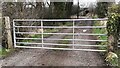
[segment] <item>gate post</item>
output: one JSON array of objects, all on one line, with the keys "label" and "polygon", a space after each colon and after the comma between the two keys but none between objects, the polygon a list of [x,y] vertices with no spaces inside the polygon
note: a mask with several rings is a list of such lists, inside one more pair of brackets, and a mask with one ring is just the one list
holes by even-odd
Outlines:
[{"label": "gate post", "polygon": [[6,16],[4,19],[4,25],[3,23],[4,28],[3,26],[4,30],[3,32],[5,33],[3,33],[4,37],[4,39],[6,42],[5,43],[5,47],[6,45],[8,49],[14,48],[13,47],[12,38],[11,31],[10,18]]}]

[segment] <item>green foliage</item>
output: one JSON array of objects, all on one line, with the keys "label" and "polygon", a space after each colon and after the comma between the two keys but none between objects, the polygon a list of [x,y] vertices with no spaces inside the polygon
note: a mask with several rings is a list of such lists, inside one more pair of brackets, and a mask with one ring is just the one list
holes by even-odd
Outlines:
[{"label": "green foliage", "polygon": [[66,18],[70,17],[72,12],[72,8],[73,2],[66,2],[65,12],[66,16]]},{"label": "green foliage", "polygon": [[96,14],[97,14],[99,18],[103,18],[107,16],[108,6],[108,2],[98,2],[97,5],[96,10]]},{"label": "green foliage", "polygon": [[[117,49],[117,41],[119,37],[120,27],[120,4],[118,5],[112,5],[109,9],[109,13],[107,25],[108,36],[112,36],[111,35],[115,38],[114,41],[116,42],[112,43],[111,42],[111,46],[113,46],[114,50],[114,52],[117,52],[118,47]],[[117,56],[116,53],[108,53],[111,54],[106,57],[110,59],[107,59],[107,61],[111,63],[113,65],[117,65],[118,63],[118,57],[115,56]],[[120,50],[118,50],[118,51],[119,51]],[[119,56],[119,53],[118,54]]]},{"label": "green foliage", "polygon": [[3,48],[1,49],[0,50],[0,57],[6,56],[6,55],[12,50]]},{"label": "green foliage", "polygon": [[120,4],[115,5],[117,4],[113,4],[110,8],[109,6],[109,11],[108,9],[109,13],[120,13]]},{"label": "green foliage", "polygon": [[49,13],[52,14],[48,16],[51,18],[58,19],[63,18],[61,19],[65,18],[69,18],[71,15],[73,2],[50,2],[50,4]]},{"label": "green foliage", "polygon": [[65,18],[65,2],[54,2],[54,17],[52,18]]},{"label": "green foliage", "polygon": [[[104,28],[95,28],[97,29],[93,29],[93,33],[100,34],[106,34],[107,32],[108,31]],[[96,42],[97,45],[102,45],[98,47],[98,49],[103,50],[107,50],[107,46],[103,46],[103,45],[107,45],[107,42]],[[107,40],[107,36],[96,36],[97,40]],[[103,23],[102,25],[100,21],[93,21],[96,22],[92,25],[97,26],[103,26]],[[100,52],[101,55],[105,55],[107,53],[105,52]]]},{"label": "green foliage", "polygon": [[[100,34],[106,34],[107,32],[108,31],[104,28],[95,28],[97,29],[93,29],[93,33]],[[107,40],[107,36],[97,36],[97,39],[102,40]],[[102,26],[104,25],[100,24],[100,21],[95,21],[94,27],[95,26]],[[108,43],[104,42],[100,42],[102,43],[99,43],[99,45],[106,45]],[[100,47],[100,49],[101,49],[101,48]],[[103,48],[102,47],[102,49],[103,49]]]},{"label": "green foliage", "polygon": [[105,60],[111,63],[113,67],[114,66],[118,66],[118,58],[117,54],[113,53],[114,52],[109,52]]},{"label": "green foliage", "polygon": [[34,40],[25,40],[27,39],[20,41],[22,42],[32,42]]},{"label": "green foliage", "polygon": [[118,38],[120,30],[119,31],[120,27],[119,24],[120,26],[120,4],[116,5],[115,4],[113,5],[109,8],[108,24],[107,25],[108,35],[113,35],[117,37]]},{"label": "green foliage", "polygon": [[108,22],[107,26],[108,36],[111,35],[113,35],[117,37],[119,36],[120,23],[120,14],[116,13],[112,13],[110,14],[109,14],[108,18]]}]

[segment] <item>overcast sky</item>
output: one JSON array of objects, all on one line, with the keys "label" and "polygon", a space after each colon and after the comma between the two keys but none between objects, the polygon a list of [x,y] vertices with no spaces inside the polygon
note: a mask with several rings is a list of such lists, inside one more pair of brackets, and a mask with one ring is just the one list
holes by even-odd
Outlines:
[{"label": "overcast sky", "polygon": [[[73,0],[74,6],[76,4],[77,6],[78,1],[80,2],[79,3],[80,7],[85,8],[85,7],[89,7],[89,5],[93,5],[92,6],[96,4],[97,0],[78,0]],[[115,0],[115,1],[117,4],[120,0]],[[109,1],[111,0],[107,0],[105,1]],[[102,0],[104,1],[106,0]]]},{"label": "overcast sky", "polygon": [[[80,3],[92,2],[96,2],[98,0],[79,0]],[[78,0],[73,0],[75,5],[76,3],[77,5]],[[115,0],[116,2],[116,3],[120,1],[120,0]],[[110,0],[106,0],[108,1]]]},{"label": "overcast sky", "polygon": [[[7,2],[14,2],[12,1],[19,2],[26,2],[24,1],[31,2],[38,2],[49,1],[51,0],[0,0],[0,1]],[[87,3],[90,2],[88,3],[93,2],[97,2],[97,0],[77,0],[73,0],[74,4],[77,4],[78,1],[81,3]],[[52,0],[51,1],[56,2],[60,2],[73,1],[71,0]],[[112,0],[99,0],[102,1],[108,1],[106,2],[110,1],[114,1]],[[120,0],[115,0],[116,2],[116,3],[120,1]]]}]

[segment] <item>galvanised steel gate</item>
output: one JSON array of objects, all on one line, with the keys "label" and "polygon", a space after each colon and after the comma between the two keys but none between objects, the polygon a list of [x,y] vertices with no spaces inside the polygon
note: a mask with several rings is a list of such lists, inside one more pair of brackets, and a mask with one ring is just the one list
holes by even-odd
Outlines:
[{"label": "galvanised steel gate", "polygon": [[[93,44],[84,44],[87,42],[98,42],[96,43],[103,42],[107,42],[107,40],[90,39],[74,38],[78,36],[85,38],[83,37],[90,36],[95,37],[106,36],[107,38],[107,33],[102,34],[98,33],[94,33],[90,30],[95,29],[106,29],[106,25],[102,26],[101,25],[93,26],[92,23],[100,23],[101,20],[102,21],[107,21],[107,19],[14,19],[13,22],[13,26],[14,42],[14,47],[19,48],[34,48],[49,49],[66,50],[73,50],[90,51],[106,51],[106,49],[98,49],[98,47],[107,47],[107,45],[100,45],[95,43]],[[76,43],[76,41],[80,42],[84,42],[83,44],[79,43]],[[83,32],[78,32],[83,29],[84,29]],[[89,29],[88,31],[87,33],[87,29]],[[102,23],[104,24],[106,22]],[[48,25],[51,24],[53,25]],[[86,25],[89,24],[91,25]],[[63,42],[58,42],[61,41]],[[98,20],[99,22],[97,22]],[[69,40],[69,44],[68,42]],[[70,36],[67,36],[68,35]],[[66,38],[67,37],[69,38]],[[38,41],[35,41],[36,40]],[[63,43],[64,42],[66,43]]]}]

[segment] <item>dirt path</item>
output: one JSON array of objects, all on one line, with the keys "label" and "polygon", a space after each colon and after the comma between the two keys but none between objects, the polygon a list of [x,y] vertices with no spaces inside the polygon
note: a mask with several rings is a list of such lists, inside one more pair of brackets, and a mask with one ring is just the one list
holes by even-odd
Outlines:
[{"label": "dirt path", "polygon": [[[54,50],[50,50],[38,49],[23,49],[19,51],[4,59],[3,60],[3,64],[1,65],[6,66],[105,66],[105,64],[103,60],[103,58],[101,58],[101,57],[97,52],[93,52],[77,51],[63,51],[57,50],[59,51]],[[85,38],[87,39],[92,37],[90,36],[75,36],[75,38]],[[94,44],[96,43],[84,42],[74,42],[76,43],[80,43],[85,44],[83,43],[90,44]],[[54,35],[56,36],[50,36],[52,37],[56,37],[63,38],[64,36]],[[74,31],[79,32],[81,32],[85,29],[81,30],[83,29],[79,30],[78,29]],[[91,25],[91,23],[89,22],[90,24],[87,25]],[[86,30],[89,31],[90,31],[90,29]],[[65,29],[64,31],[66,31]],[[69,31],[68,29],[67,31]],[[81,48],[83,48],[82,46]]]}]

